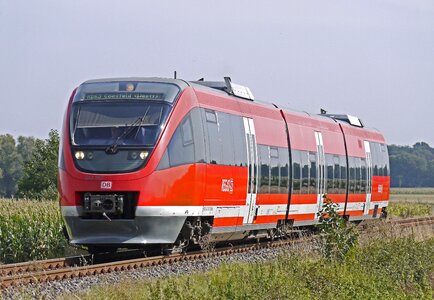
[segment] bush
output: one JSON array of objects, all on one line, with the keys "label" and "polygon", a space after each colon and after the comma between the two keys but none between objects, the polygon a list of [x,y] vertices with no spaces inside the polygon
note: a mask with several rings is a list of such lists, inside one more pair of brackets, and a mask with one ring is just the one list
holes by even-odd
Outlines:
[{"label": "bush", "polygon": [[324,203],[322,209],[318,212],[319,220],[320,237],[321,241],[320,252],[327,258],[342,261],[350,250],[357,245],[358,238],[358,234],[354,225],[347,222],[342,216],[338,214],[338,204],[333,203],[331,199],[324,195]]}]

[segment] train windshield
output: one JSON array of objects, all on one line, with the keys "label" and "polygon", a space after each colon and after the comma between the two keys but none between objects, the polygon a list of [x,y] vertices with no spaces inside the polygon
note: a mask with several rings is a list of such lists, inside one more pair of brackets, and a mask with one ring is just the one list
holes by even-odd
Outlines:
[{"label": "train windshield", "polygon": [[118,146],[154,146],[164,125],[171,108],[170,104],[160,101],[137,101],[131,100],[127,101],[112,100],[108,101],[82,101],[74,103],[70,122],[71,138],[73,145],[84,146],[104,146],[116,144]]}]

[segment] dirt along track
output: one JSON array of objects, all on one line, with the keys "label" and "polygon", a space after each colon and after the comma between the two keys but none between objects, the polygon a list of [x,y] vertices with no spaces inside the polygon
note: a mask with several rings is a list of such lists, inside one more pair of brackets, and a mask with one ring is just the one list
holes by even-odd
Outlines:
[{"label": "dirt along track", "polygon": [[[312,236],[307,238],[297,239],[280,239],[272,242],[268,241],[254,244],[240,245],[215,249],[211,251],[199,251],[161,256],[144,257],[136,258],[143,255],[143,252],[133,251],[128,251],[117,254],[104,254],[97,256],[88,255],[64,258],[45,260],[3,265],[0,266],[0,287],[5,288],[32,283],[41,283],[49,281],[57,281],[70,278],[90,276],[107,273],[155,266],[175,263],[181,261],[190,261],[203,258],[223,256],[271,247],[275,248],[287,245],[309,243],[316,237]],[[396,225],[400,227],[414,227],[419,226],[434,225],[434,216],[427,217],[389,220],[385,221],[392,225]],[[380,222],[375,219],[370,222]]]}]

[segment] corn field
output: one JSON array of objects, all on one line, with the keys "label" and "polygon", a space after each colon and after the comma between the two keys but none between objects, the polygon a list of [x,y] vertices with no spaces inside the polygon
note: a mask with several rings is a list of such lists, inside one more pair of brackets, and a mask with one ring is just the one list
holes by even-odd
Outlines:
[{"label": "corn field", "polygon": [[12,263],[24,261],[44,259],[63,256],[69,247],[62,233],[62,221],[57,202],[46,201],[13,200],[7,199],[0,199],[0,263]]}]

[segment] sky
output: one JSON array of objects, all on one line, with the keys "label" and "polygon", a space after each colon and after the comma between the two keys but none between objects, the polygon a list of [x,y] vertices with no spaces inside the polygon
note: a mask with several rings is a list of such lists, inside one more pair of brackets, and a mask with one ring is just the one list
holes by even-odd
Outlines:
[{"label": "sky", "polygon": [[340,113],[358,116],[369,127],[373,127],[383,132],[388,144],[411,145],[422,140],[434,147],[434,2],[430,0],[374,0],[233,1],[222,0],[218,1],[76,0],[0,0],[0,134],[10,133],[16,137],[20,135],[46,138],[50,129],[60,129],[69,96],[76,86],[88,79],[115,77],[171,77],[176,69],[179,78],[190,80],[222,80],[224,76],[230,76],[232,81],[249,87],[256,99],[311,113],[319,113],[322,107],[329,113]]}]

